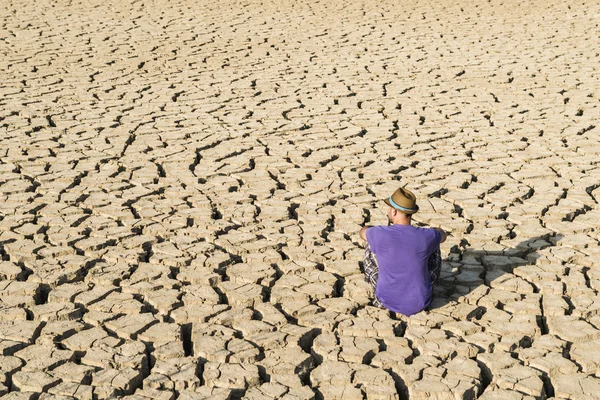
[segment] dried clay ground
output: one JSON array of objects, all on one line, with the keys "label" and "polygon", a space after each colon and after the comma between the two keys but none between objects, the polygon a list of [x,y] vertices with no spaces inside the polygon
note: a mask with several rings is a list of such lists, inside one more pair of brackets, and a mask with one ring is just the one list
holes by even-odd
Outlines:
[{"label": "dried clay ground", "polygon": [[[327,1],[5,0],[0,7],[0,395],[7,399],[347,399],[600,399],[600,169],[600,81],[600,3],[593,1]],[[408,318],[369,305],[372,294],[362,275],[363,244],[357,234],[362,225],[387,223],[382,200],[401,184],[419,195],[418,226],[440,226],[452,234],[442,248],[444,261],[441,285],[429,310]]]}]

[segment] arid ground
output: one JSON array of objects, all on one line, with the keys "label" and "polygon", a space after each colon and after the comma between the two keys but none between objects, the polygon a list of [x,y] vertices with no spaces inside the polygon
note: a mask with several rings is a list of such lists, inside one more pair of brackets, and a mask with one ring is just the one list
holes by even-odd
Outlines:
[{"label": "arid ground", "polygon": [[[600,2],[587,0],[395,1],[5,0],[0,8],[0,395],[7,399],[238,399],[546,399],[600,399],[600,26]],[[372,294],[362,275],[363,245],[357,231],[365,224],[387,224],[383,201],[397,186],[406,186],[418,195],[417,225],[441,227],[452,235],[442,246],[443,274],[431,309],[408,318],[369,305]]]}]

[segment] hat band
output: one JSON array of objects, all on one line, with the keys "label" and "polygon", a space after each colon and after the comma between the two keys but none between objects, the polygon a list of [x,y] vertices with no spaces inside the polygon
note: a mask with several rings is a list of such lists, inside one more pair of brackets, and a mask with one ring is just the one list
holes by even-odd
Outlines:
[{"label": "hat band", "polygon": [[392,196],[390,196],[389,199],[390,202],[393,207],[400,210],[407,211],[415,211],[417,210],[416,206],[415,208],[406,208],[399,205],[393,201]]}]

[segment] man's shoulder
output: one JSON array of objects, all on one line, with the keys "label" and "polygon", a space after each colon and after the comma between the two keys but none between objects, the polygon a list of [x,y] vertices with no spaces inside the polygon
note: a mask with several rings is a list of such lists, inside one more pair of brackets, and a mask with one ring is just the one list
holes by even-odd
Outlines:
[{"label": "man's shoulder", "polygon": [[418,227],[410,225],[393,224],[394,225],[380,225],[369,227],[369,231],[382,233],[403,232],[418,232],[435,231],[431,228],[422,227]]},{"label": "man's shoulder", "polygon": [[388,225],[390,226],[382,225],[376,225],[378,226],[373,226],[368,229],[367,232],[369,232],[372,234],[383,234],[395,232],[397,230],[398,230],[399,225]]},{"label": "man's shoulder", "polygon": [[372,226],[367,230],[367,234],[376,235],[386,234],[401,233],[405,233],[409,232],[421,236],[434,236],[438,234],[438,230],[434,228],[424,227],[420,227],[409,225],[402,225],[394,224],[396,225],[383,226],[385,225]]},{"label": "man's shoulder", "polygon": [[418,242],[426,242],[428,243],[437,241],[438,243],[441,238],[441,234],[438,229],[427,227],[410,226],[410,235],[415,243]]},{"label": "man's shoulder", "polygon": [[370,226],[366,231],[366,235],[371,235],[376,234],[382,231],[383,228],[387,228],[386,226],[382,226],[378,225],[379,226]]},{"label": "man's shoulder", "polygon": [[421,232],[426,232],[431,234],[432,233],[436,232],[437,230],[436,228],[426,227],[415,227]]},{"label": "man's shoulder", "polygon": [[436,237],[440,234],[438,229],[434,228],[426,227],[417,227],[419,233],[423,235],[431,236]]},{"label": "man's shoulder", "polygon": [[373,226],[368,228],[365,233],[367,240],[371,241],[376,240],[382,240],[380,239],[384,237],[390,232],[389,230],[390,226],[378,225],[377,226]]},{"label": "man's shoulder", "polygon": [[426,227],[428,228],[419,228],[422,230],[421,237],[425,240],[430,243],[435,243],[439,244],[441,242],[442,236],[442,235],[439,229],[434,228],[430,228]]}]

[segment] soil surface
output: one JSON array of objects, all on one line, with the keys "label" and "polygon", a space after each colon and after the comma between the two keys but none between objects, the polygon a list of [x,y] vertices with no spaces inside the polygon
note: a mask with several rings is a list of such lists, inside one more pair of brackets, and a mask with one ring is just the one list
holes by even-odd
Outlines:
[{"label": "soil surface", "polygon": [[[591,399],[600,397],[600,169],[600,54],[600,3],[592,1],[292,1],[100,0],[49,1],[5,0],[0,8],[0,396],[9,399],[289,399]],[[442,247],[442,280],[430,309],[409,318],[371,306],[372,293],[362,274],[363,245],[358,233],[362,225],[387,224],[383,201],[400,185],[417,193],[420,210],[414,217],[416,225],[441,227],[451,234]]]}]

